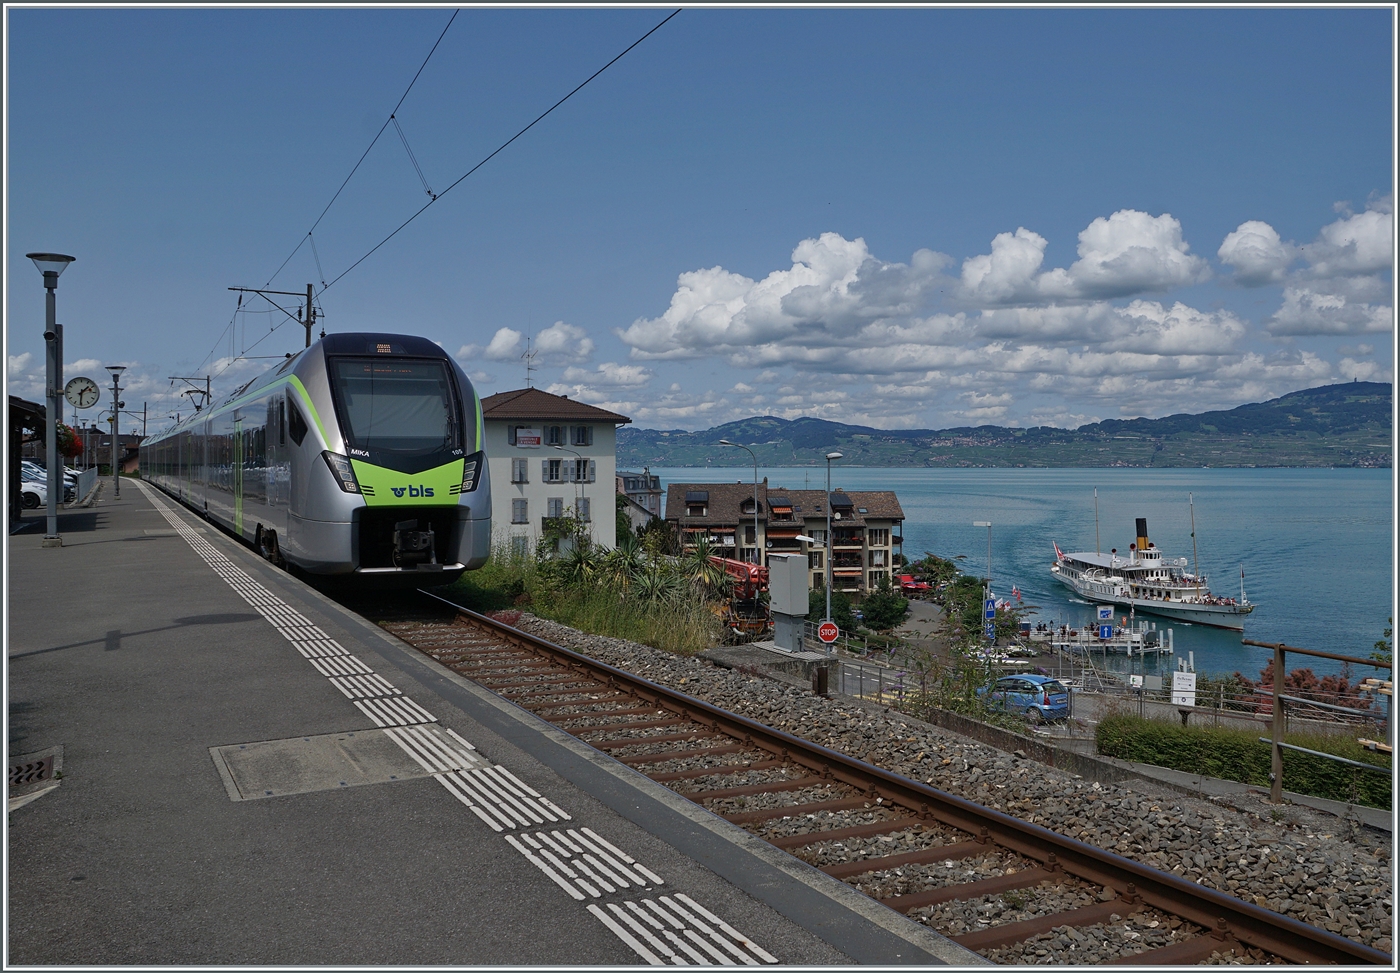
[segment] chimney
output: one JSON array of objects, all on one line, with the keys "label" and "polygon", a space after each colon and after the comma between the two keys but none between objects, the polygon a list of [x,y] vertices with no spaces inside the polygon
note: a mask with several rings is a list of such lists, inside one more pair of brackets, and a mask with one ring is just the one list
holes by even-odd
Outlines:
[{"label": "chimney", "polygon": [[1149,541],[1147,534],[1147,523],[1146,518],[1136,518],[1137,544],[1137,549],[1142,550],[1148,549]]}]

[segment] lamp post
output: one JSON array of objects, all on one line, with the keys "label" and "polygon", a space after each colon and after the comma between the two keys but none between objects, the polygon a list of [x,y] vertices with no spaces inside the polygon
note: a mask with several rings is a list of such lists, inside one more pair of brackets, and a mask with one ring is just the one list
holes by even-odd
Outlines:
[{"label": "lamp post", "polygon": [[[992,523],[985,521],[977,521],[972,524],[976,527],[986,527],[988,531],[988,561],[986,585],[984,591],[984,602],[991,598],[991,533]],[[994,644],[994,635],[988,640]]]},{"label": "lamp post", "polygon": [[[579,500],[581,496],[581,488],[580,484],[583,475],[586,475],[586,466],[581,474],[579,465],[576,465],[574,479],[576,491],[576,498],[575,511],[576,515],[581,514]],[[570,453],[578,458],[578,463],[581,464],[585,462],[581,454],[573,450],[554,444],[553,448]],[[590,525],[589,531],[590,539],[593,535],[591,524],[591,509],[588,523],[589,521]]]},{"label": "lamp post", "polygon": [[718,444],[746,449],[750,453],[754,463],[754,478],[753,482],[754,494],[754,564],[759,565],[763,564],[759,544],[759,530],[758,483],[756,454],[751,448],[726,440],[720,440]]},{"label": "lamp post", "polygon": [[[826,561],[825,582],[826,608],[824,621],[831,621],[832,578],[832,539],[831,516],[831,460],[843,458],[843,454],[839,452],[828,452],[826,456],[827,469],[826,486]],[[829,643],[827,647],[828,655],[832,651]]]},{"label": "lamp post", "polygon": [[125,366],[105,366],[112,376],[112,440],[111,447],[114,499],[120,499],[119,462],[119,415],[122,404],[119,397],[120,390],[119,381],[121,373],[125,370]]},{"label": "lamp post", "polygon": [[62,405],[62,327],[56,323],[56,290],[59,276],[76,258],[64,254],[35,252],[27,254],[42,275],[46,292],[46,324],[44,335],[46,346],[46,405],[45,424],[46,428],[47,518],[45,535],[42,543],[44,547],[62,547],[62,541],[57,528],[57,505],[64,486],[57,448],[57,424],[61,417]]}]

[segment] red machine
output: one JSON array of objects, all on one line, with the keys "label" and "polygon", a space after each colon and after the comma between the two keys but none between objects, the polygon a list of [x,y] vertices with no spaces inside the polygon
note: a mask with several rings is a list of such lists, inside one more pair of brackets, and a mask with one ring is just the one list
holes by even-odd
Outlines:
[{"label": "red machine", "polygon": [[773,628],[768,604],[759,597],[769,589],[769,571],[763,566],[712,555],[709,560],[732,580],[733,585],[730,599],[725,608],[725,621],[731,632],[741,638],[750,639],[764,635]]}]

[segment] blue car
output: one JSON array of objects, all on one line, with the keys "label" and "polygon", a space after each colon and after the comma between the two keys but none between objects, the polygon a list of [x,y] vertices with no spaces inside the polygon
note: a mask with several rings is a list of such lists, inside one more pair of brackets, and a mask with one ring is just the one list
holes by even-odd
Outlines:
[{"label": "blue car", "polygon": [[1048,676],[1028,673],[1000,677],[990,690],[984,688],[978,690],[979,695],[986,695],[990,706],[1023,715],[1031,722],[1062,719],[1068,716],[1069,700],[1068,690],[1063,684]]}]

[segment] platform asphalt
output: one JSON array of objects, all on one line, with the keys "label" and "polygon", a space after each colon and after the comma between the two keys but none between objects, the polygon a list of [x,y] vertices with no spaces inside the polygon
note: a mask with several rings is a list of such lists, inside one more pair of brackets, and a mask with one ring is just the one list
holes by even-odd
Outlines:
[{"label": "platform asphalt", "polygon": [[11,758],[49,754],[62,778],[9,790],[7,965],[633,965],[672,960],[746,965],[971,964],[984,961],[767,845],[428,659],[265,561],[150,486],[128,481],[116,500],[108,483],[92,507],[60,515],[61,548],[42,548],[42,530],[7,538],[7,752]]}]

